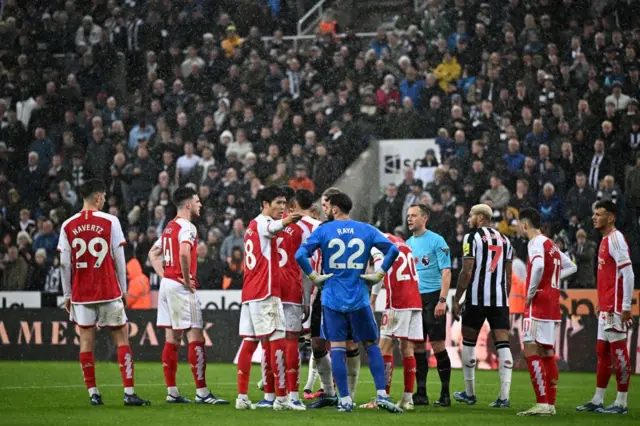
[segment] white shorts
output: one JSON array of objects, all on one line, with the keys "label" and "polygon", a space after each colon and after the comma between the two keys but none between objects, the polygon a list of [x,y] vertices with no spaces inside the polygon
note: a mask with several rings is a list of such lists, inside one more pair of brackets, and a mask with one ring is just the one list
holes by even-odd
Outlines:
[{"label": "white shorts", "polygon": [[242,304],[241,311],[239,329],[239,334],[241,337],[254,338],[260,338],[267,337],[277,331],[286,332],[285,316],[283,306],[279,297],[268,296],[265,300],[249,302]]},{"label": "white shorts", "polygon": [[556,338],[556,322],[552,321],[544,321],[528,318],[524,318],[522,327],[523,331],[523,343],[536,343],[548,349],[554,349]]},{"label": "white shorts", "polygon": [[623,323],[621,314],[614,313],[600,312],[599,317],[597,339],[609,342],[613,342],[627,338],[627,326]]},{"label": "white shorts", "polygon": [[163,278],[160,284],[160,288],[158,298],[157,321],[156,326],[163,328],[171,328],[175,330],[187,330],[193,328],[203,328],[203,321],[200,301],[196,293],[192,293],[185,288],[182,284],[171,279]]},{"label": "white shorts", "polygon": [[285,321],[285,328],[286,332],[291,332],[298,333],[302,331],[303,305],[296,305],[287,303],[283,303],[283,309]]},{"label": "white shorts", "polygon": [[382,316],[380,333],[382,337],[413,341],[423,341],[424,337],[423,332],[422,315],[422,311],[418,310],[403,310],[387,309]]},{"label": "white shorts", "polygon": [[121,327],[127,323],[127,318],[124,307],[124,302],[120,299],[111,301],[91,304],[77,304],[71,303],[70,312],[70,320],[82,328],[90,328],[96,326],[100,327],[117,328]]}]

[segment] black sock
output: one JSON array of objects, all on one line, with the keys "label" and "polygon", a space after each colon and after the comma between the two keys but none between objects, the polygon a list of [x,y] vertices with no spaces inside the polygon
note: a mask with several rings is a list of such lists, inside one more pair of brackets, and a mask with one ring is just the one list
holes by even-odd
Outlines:
[{"label": "black sock", "polygon": [[416,365],[417,394],[422,396],[426,396],[426,390],[428,370],[428,357],[426,352],[422,353],[415,353]]},{"label": "black sock", "polygon": [[442,386],[441,391],[441,395],[444,396],[444,395],[449,396],[450,392],[449,387],[450,383],[451,371],[451,364],[448,352],[445,350],[435,354],[437,362],[438,371]]},{"label": "black sock", "polygon": [[346,352],[346,356],[347,358],[356,357],[360,355],[359,350],[359,348],[357,348],[353,350],[347,350]]}]

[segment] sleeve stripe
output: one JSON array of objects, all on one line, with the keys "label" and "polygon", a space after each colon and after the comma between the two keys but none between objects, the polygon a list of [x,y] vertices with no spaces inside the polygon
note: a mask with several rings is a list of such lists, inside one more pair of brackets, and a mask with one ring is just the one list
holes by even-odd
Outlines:
[{"label": "sleeve stripe", "polygon": [[627,266],[631,265],[631,262],[627,262],[623,264],[618,266],[618,270],[620,270],[626,267]]},{"label": "sleeve stripe", "polygon": [[532,262],[537,258],[543,258],[543,256],[539,254],[535,254],[531,259],[530,257],[530,262]]},{"label": "sleeve stripe", "polygon": [[119,245],[119,246],[123,246],[127,245],[127,241],[122,241]]}]

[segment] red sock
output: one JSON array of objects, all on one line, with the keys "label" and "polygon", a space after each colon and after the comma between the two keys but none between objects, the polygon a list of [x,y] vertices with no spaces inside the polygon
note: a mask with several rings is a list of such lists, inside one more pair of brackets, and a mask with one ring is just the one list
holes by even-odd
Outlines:
[{"label": "red sock", "polygon": [[393,355],[385,355],[383,357],[385,369],[385,373],[386,393],[390,394],[391,385],[392,381],[392,377],[394,368],[394,364]]},{"label": "red sock", "polygon": [[546,390],[547,386],[546,382],[547,382],[545,370],[542,359],[539,355],[535,355],[526,357],[531,380],[536,397],[536,402],[540,404],[547,404],[548,402]]},{"label": "red sock", "polygon": [[162,356],[162,362],[165,381],[167,387],[176,387],[176,376],[178,365],[178,345],[166,342],[163,349]]},{"label": "red sock", "polygon": [[298,345],[298,339],[285,339],[286,351],[286,374],[287,388],[289,392],[299,392],[299,371],[300,359]]},{"label": "red sock", "polygon": [[279,339],[270,341],[271,356],[270,358],[273,371],[273,377],[275,388],[275,393],[277,397],[284,397],[287,395],[286,376],[286,362],[285,364],[286,356],[285,357],[286,348],[285,339]]},{"label": "red sock", "polygon": [[134,362],[130,346],[127,345],[118,347],[118,361],[121,373],[124,388],[134,386]]},{"label": "red sock", "polygon": [[275,393],[274,384],[274,380],[271,359],[271,342],[266,340],[262,342],[262,346],[263,352],[261,360],[262,364],[262,377],[264,385],[264,393]]},{"label": "red sock", "polygon": [[543,357],[542,360],[546,374],[547,378],[546,387],[547,398],[550,405],[555,405],[556,399],[557,386],[559,377],[558,367],[554,355],[549,357]]},{"label": "red sock", "polygon": [[206,379],[206,355],[204,346],[204,342],[190,342],[188,348],[188,361],[191,367],[192,372],[197,389],[207,388]]},{"label": "red sock", "polygon": [[606,389],[608,386],[609,381],[612,374],[612,354],[609,342],[602,340],[597,340],[596,350],[597,356],[597,388]]},{"label": "red sock", "polygon": [[626,339],[623,339],[610,343],[611,353],[616,374],[617,388],[618,392],[628,392],[631,372],[630,369],[630,360],[627,346]]},{"label": "red sock", "polygon": [[95,365],[93,352],[80,352],[79,359],[84,379],[87,389],[96,387],[95,370]]},{"label": "red sock", "polygon": [[250,374],[252,363],[252,357],[258,345],[258,341],[243,340],[238,358],[238,372],[237,376],[238,390],[238,394],[247,395],[250,378]]},{"label": "red sock", "polygon": [[415,357],[411,356],[412,357],[404,357],[403,361],[404,373],[404,393],[414,393],[414,385],[416,378],[416,361]]}]

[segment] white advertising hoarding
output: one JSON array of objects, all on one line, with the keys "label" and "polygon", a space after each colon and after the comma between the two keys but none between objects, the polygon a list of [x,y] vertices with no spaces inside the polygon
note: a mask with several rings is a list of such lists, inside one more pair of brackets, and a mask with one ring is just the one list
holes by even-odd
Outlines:
[{"label": "white advertising hoarding", "polygon": [[[390,183],[394,183],[399,184],[403,179],[403,172],[405,168],[410,167],[416,170],[419,168],[427,150],[432,148],[439,159],[439,149],[434,139],[402,139],[400,140],[383,140],[379,141],[379,175],[381,188],[385,187]],[[424,170],[427,175],[432,174],[432,172]],[[415,177],[421,178],[419,175]]]},{"label": "white advertising hoarding", "polygon": [[15,291],[17,292],[0,292],[0,309],[19,309],[23,308],[30,309],[36,309],[41,308],[41,293],[39,292]]}]

